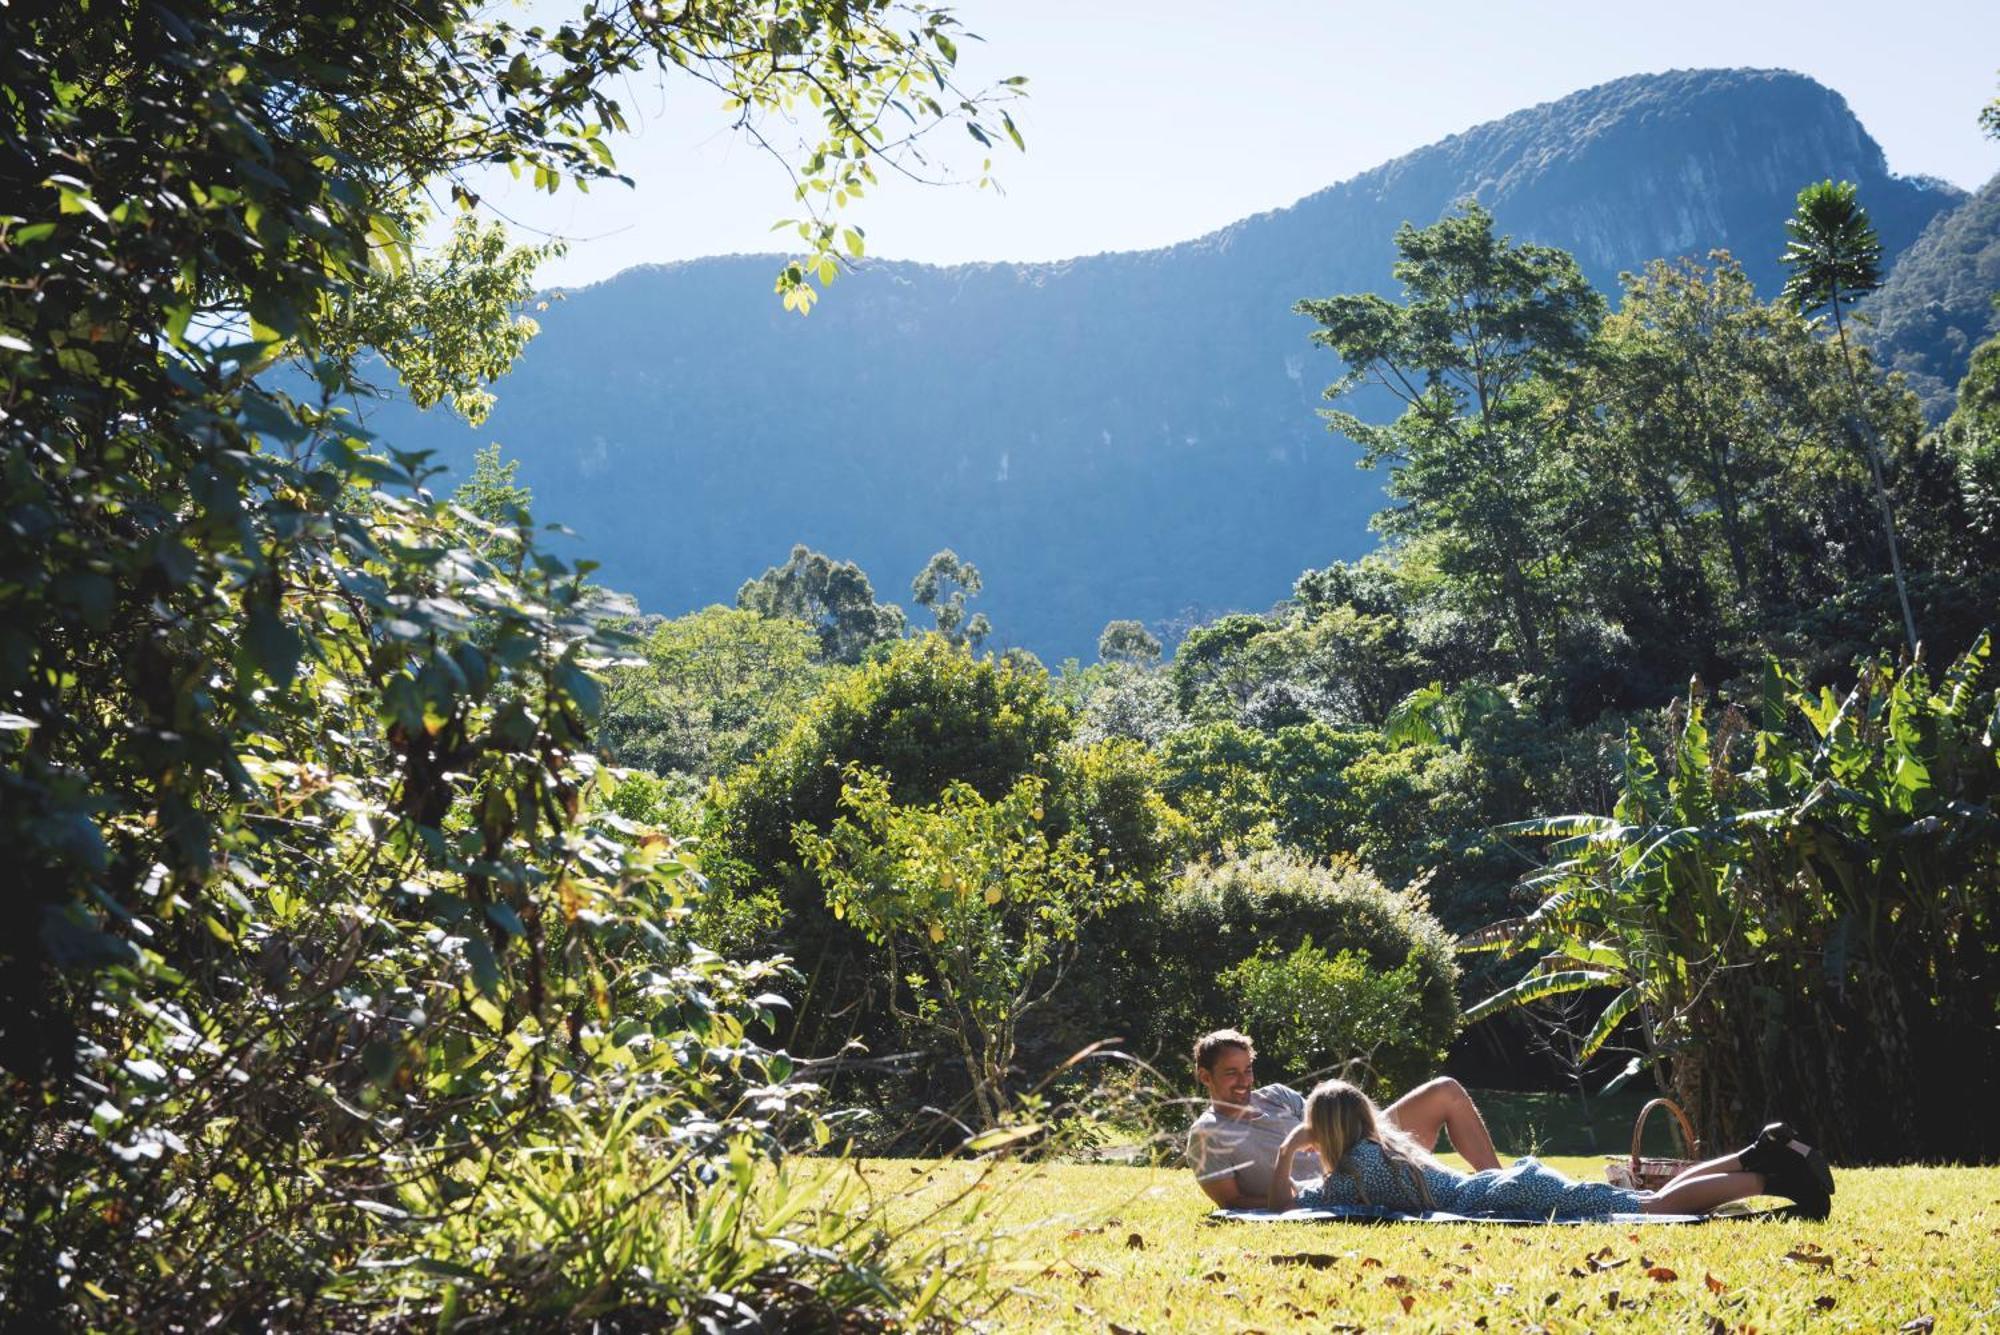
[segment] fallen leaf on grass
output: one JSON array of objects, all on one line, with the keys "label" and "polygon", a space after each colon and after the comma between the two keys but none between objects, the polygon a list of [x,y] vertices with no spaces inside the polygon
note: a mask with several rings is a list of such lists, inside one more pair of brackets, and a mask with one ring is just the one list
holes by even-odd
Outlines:
[{"label": "fallen leaf on grass", "polygon": [[1925,1314],[1912,1319],[1899,1327],[1899,1331],[1912,1333],[1912,1335],[1925,1335],[1932,1330],[1935,1324],[1935,1317]]},{"label": "fallen leaf on grass", "polygon": [[1727,1284],[1710,1273],[1705,1272],[1704,1282],[1709,1291],[1716,1294],[1724,1292],[1727,1288]]},{"label": "fallen leaf on grass", "polygon": [[1593,1272],[1600,1272],[1611,1270],[1629,1263],[1629,1258],[1602,1259],[1594,1257],[1590,1261],[1590,1267]]},{"label": "fallen leaf on grass", "polygon": [[1677,1281],[1679,1277],[1677,1272],[1667,1266],[1652,1266],[1645,1271],[1648,1277],[1660,1283],[1665,1283]]},{"label": "fallen leaf on grass", "polygon": [[1372,1257],[1363,1257],[1359,1263],[1363,1268],[1372,1267],[1381,1267],[1383,1263],[1379,1259]]},{"label": "fallen leaf on grass", "polygon": [[1410,1281],[1401,1275],[1391,1274],[1384,1277],[1382,1283],[1384,1287],[1395,1289],[1405,1289],[1409,1287]]},{"label": "fallen leaf on grass", "polygon": [[1707,1335],[1728,1335],[1728,1325],[1722,1318],[1711,1315],[1706,1319],[1706,1329]]},{"label": "fallen leaf on grass", "polygon": [[1947,1236],[1944,1230],[1933,1228],[1928,1228],[1923,1230],[1924,1236],[1942,1238]]},{"label": "fallen leaf on grass", "polygon": [[1406,1315],[1411,1311],[1415,1303],[1415,1299],[1413,1295],[1405,1294],[1399,1299],[1402,1309]]},{"label": "fallen leaf on grass", "polygon": [[1126,1246],[1130,1249],[1143,1251],[1146,1245],[1144,1237],[1139,1232],[1133,1232],[1127,1237]]},{"label": "fallen leaf on grass", "polygon": [[1336,1255],[1324,1253],[1300,1252],[1285,1254],[1274,1254],[1268,1258],[1273,1265],[1288,1265],[1305,1266],[1315,1269],[1327,1269],[1337,1264],[1339,1259]]},{"label": "fallen leaf on grass", "polygon": [[1201,1277],[1203,1283],[1216,1283],[1226,1280],[1228,1277],[1226,1273],[1218,1269],[1209,1272]]},{"label": "fallen leaf on grass", "polygon": [[1814,1307],[1823,1311],[1832,1310],[1837,1304],[1837,1300],[1831,1295],[1823,1294],[1815,1297],[1813,1301]]},{"label": "fallen leaf on grass", "polygon": [[1833,1256],[1794,1249],[1784,1255],[1783,1259],[1797,1263],[1813,1266],[1822,1269],[1831,1269],[1835,1263]]}]

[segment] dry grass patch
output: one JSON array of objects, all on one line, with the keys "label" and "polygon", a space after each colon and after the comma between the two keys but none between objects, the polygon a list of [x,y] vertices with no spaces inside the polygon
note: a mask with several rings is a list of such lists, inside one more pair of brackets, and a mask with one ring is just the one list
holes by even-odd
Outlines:
[{"label": "dry grass patch", "polygon": [[[1834,1217],[1825,1223],[1724,1221],[1679,1228],[1212,1224],[1205,1219],[1207,1204],[1184,1171],[1077,1165],[1038,1166],[883,1160],[865,1162],[860,1170],[888,1201],[891,1219],[953,1228],[974,1212],[993,1240],[991,1276],[998,1289],[990,1319],[1001,1328],[1149,1331],[1409,1330],[1575,1331],[1610,1327],[1638,1331],[1930,1330],[1946,1331],[2000,1324],[2000,1169],[1910,1168],[1842,1171]],[[1554,1158],[1552,1164],[1577,1175],[1599,1173],[1602,1160]]]}]

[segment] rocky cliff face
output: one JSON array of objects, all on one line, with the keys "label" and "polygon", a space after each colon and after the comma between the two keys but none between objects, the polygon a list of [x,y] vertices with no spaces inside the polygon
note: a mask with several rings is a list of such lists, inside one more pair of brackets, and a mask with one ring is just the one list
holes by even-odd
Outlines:
[{"label": "rocky cliff face", "polygon": [[632,270],[554,305],[479,435],[438,415],[385,413],[375,424],[389,439],[463,461],[489,436],[520,460],[540,515],[577,528],[607,581],[666,615],[721,600],[799,541],[863,565],[884,597],[901,597],[930,552],[949,545],[982,567],[996,638],[1053,659],[1090,653],[1106,620],[1133,616],[1171,631],[1177,618],[1275,602],[1301,570],[1367,551],[1381,484],[1314,415],[1336,363],[1309,345],[1294,300],[1366,288],[1388,290],[1395,227],[1434,220],[1462,197],[1478,197],[1515,236],[1571,249],[1600,285],[1652,258],[1730,248],[1773,291],[1784,220],[1802,183],[1827,176],[1856,180],[1893,255],[1963,192],[1889,174],[1881,153],[1837,94],[1799,75],[1770,71],[1690,71],[1624,79],[1475,128],[1300,201],[1171,248],[1045,264],[921,265],[877,262],[840,282],[806,321],[784,313],[770,296],[773,257],[730,257]]}]

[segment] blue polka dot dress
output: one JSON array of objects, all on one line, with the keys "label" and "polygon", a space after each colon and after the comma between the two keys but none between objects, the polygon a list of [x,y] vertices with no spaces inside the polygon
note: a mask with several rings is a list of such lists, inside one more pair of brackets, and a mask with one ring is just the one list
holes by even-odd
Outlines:
[{"label": "blue polka dot dress", "polygon": [[1310,1208],[1367,1204],[1415,1212],[1429,1209],[1457,1214],[1542,1219],[1596,1219],[1619,1213],[1641,1213],[1651,1194],[1596,1182],[1577,1182],[1527,1156],[1508,1167],[1467,1174],[1434,1164],[1420,1168],[1431,1202],[1425,1206],[1404,1168],[1390,1163],[1376,1141],[1364,1141],[1350,1149],[1335,1172],[1300,1193],[1297,1204]]}]

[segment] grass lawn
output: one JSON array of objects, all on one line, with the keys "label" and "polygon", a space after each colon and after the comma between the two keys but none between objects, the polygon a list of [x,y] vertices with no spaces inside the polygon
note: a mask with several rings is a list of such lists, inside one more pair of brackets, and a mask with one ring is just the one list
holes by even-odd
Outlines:
[{"label": "grass lawn", "polygon": [[[996,1237],[994,1279],[1005,1291],[989,1320],[1003,1329],[1118,1331],[1443,1330],[1834,1331],[1956,1330],[2000,1328],[2000,1168],[1895,1168],[1839,1172],[1834,1217],[1823,1223],[1741,1221],[1648,1228],[1210,1224],[1207,1203],[1185,1171],[1108,1165],[994,1166],[957,1162],[873,1160],[860,1168],[877,1193],[897,1198],[891,1213],[914,1220],[955,1199],[928,1227],[955,1226],[974,1201]],[[1574,1175],[1598,1175],[1602,1158],[1553,1158],[1548,1162]]]}]

